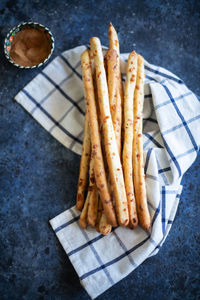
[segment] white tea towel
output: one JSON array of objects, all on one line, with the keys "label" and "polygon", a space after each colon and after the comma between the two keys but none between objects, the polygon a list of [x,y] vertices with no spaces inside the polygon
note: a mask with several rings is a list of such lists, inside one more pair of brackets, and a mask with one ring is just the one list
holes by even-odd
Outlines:
[{"label": "white tea towel", "polygon": [[[189,168],[196,158],[200,142],[200,102],[198,97],[187,88],[182,80],[165,69],[152,65],[145,61],[145,75],[144,124],[143,134],[146,181],[149,210],[152,218],[152,228],[147,232],[139,227],[135,230],[119,227],[115,229],[107,236],[103,236],[92,229],[82,230],[78,223],[79,213],[74,207],[65,211],[50,221],[51,225],[67,254],[80,278],[81,283],[91,297],[93,299],[115,284],[130,273],[146,259],[158,252],[167,236],[174,220],[182,188],[180,184],[184,172]],[[83,87],[81,73],[80,54],[85,50],[86,46],[81,46],[74,49],[66,51],[56,58],[35,77],[25,88],[16,95],[15,99],[48,131],[65,146],[80,155],[83,135],[84,107]],[[123,54],[121,58],[121,66],[124,80],[125,80],[126,62],[129,54]]]}]

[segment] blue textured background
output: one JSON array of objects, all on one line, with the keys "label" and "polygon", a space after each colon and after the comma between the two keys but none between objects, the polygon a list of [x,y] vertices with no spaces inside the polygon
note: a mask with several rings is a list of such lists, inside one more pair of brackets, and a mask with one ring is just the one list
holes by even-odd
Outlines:
[{"label": "blue textured background", "polygon": [[[46,1],[40,0],[30,1],[7,1],[1,0],[0,5],[0,85],[0,202],[0,299],[62,299],[90,299],[79,283],[78,277],[49,225],[48,220],[74,204],[80,157],[64,148],[27,114],[13,99],[16,93],[37,74],[40,70],[21,70],[14,67],[5,60],[3,53],[3,40],[10,28],[23,21],[37,21],[49,27],[55,38],[56,43],[53,58],[62,51],[82,44],[86,44],[91,36],[99,36],[103,44],[107,46],[107,28],[111,20],[119,33],[122,53],[134,49],[140,53],[151,63],[165,67],[182,78],[193,91],[200,95],[200,1],[194,1],[87,1]],[[98,298],[99,300],[126,299],[196,299],[200,296],[199,230],[200,156],[184,177],[183,182],[184,187],[176,217],[169,235],[158,255],[149,259],[125,279]]]}]

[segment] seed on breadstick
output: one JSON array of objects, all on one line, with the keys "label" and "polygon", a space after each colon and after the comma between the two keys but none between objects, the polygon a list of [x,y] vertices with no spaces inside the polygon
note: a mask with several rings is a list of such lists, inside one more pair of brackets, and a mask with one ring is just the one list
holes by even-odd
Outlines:
[{"label": "seed on breadstick", "polygon": [[79,177],[78,184],[77,193],[76,204],[76,208],[81,211],[83,207],[84,203],[84,195],[88,177],[89,164],[90,160],[91,146],[90,136],[89,123],[89,117],[87,112],[86,110],[84,125],[84,137],[82,149],[82,153],[80,165]]},{"label": "seed on breadstick", "polygon": [[115,49],[108,49],[107,54],[106,52],[107,70],[107,77],[108,87],[109,99],[111,115],[113,123],[115,135],[118,147],[119,154],[121,155],[121,122],[122,116],[121,97],[119,91],[119,65],[118,55]]},{"label": "seed on breadstick", "polygon": [[90,195],[90,192],[88,192],[85,203],[84,204],[83,210],[82,210],[79,221],[79,225],[84,229],[86,229],[87,225],[87,219],[88,207]]},{"label": "seed on breadstick", "polygon": [[134,51],[130,53],[128,60],[126,78],[125,92],[124,103],[124,133],[123,156],[123,167],[125,184],[129,213],[129,226],[134,229],[138,224],[138,222],[134,192],[133,177],[133,164],[132,159],[133,153],[132,155],[133,149],[133,108],[134,92],[136,84],[137,68],[137,55]]},{"label": "seed on breadstick", "polygon": [[91,157],[90,166],[90,175],[88,191],[90,194],[88,208],[87,221],[89,226],[94,227],[96,223],[98,206],[98,192],[95,180],[94,167],[94,159],[95,158]]},{"label": "seed on breadstick", "polygon": [[137,59],[138,67],[135,92],[134,97],[134,123],[133,154],[133,161],[134,181],[135,195],[136,199],[137,211],[139,223],[145,230],[149,229],[151,225],[150,216],[147,203],[147,199],[146,190],[144,169],[143,154],[142,128],[142,116],[144,97],[144,77],[145,79],[144,70],[144,61],[142,56],[138,55],[138,61]]},{"label": "seed on breadstick", "polygon": [[123,173],[114,132],[113,124],[112,122],[109,104],[108,90],[105,71],[102,51],[101,44],[99,39],[95,37],[90,39],[90,48],[92,52],[94,58],[94,62],[96,71],[96,75],[98,95],[98,101],[100,110],[101,118],[103,121],[103,128],[104,144],[109,171],[110,176],[113,187],[116,204],[116,208],[118,220],[119,224],[125,226],[129,223],[129,218],[127,202],[125,187],[124,182]]},{"label": "seed on breadstick", "polygon": [[92,146],[92,155],[94,159],[94,165],[95,179],[102,203],[107,219],[108,223],[113,226],[117,226],[117,222],[110,194],[108,188],[105,170],[102,152],[101,145],[101,139],[99,129],[98,119],[96,106],[92,74],[92,72],[89,55],[89,51],[85,50],[82,55],[81,58],[82,73],[83,77],[84,92],[86,100],[89,118],[90,130]]}]

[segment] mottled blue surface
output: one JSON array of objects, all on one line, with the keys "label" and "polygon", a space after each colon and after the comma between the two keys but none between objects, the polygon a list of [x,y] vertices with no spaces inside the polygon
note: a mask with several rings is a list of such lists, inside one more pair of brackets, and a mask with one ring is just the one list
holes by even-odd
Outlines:
[{"label": "mottled blue surface", "polygon": [[[23,21],[36,21],[48,26],[54,35],[56,43],[53,58],[62,51],[83,44],[87,44],[90,36],[99,36],[103,44],[107,46],[107,28],[111,20],[119,33],[122,52],[129,52],[134,48],[150,62],[167,68],[182,78],[193,91],[200,95],[200,1],[65,1],[45,1],[41,0],[29,1],[8,1],[0,0],[0,7],[0,84],[0,202],[0,299],[62,299],[90,299],[79,283],[77,275],[49,225],[48,220],[74,204],[80,158],[62,146],[28,115],[13,99],[14,95],[37,74],[39,70],[19,70],[7,62],[2,53],[2,43],[5,36],[12,27]],[[99,300],[126,299],[199,299],[200,295],[199,230],[200,156],[183,178],[184,187],[175,221],[167,239],[159,253],[146,261],[125,279],[98,298]]]}]

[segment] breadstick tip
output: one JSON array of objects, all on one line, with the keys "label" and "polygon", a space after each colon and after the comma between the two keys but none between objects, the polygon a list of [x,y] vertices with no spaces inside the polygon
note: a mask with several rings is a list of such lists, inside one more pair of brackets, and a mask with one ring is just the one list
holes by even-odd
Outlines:
[{"label": "breadstick tip", "polygon": [[87,228],[87,224],[86,221],[85,221],[81,219],[79,219],[79,224],[82,229],[86,229]]},{"label": "breadstick tip", "polygon": [[144,59],[140,54],[137,54],[138,60],[138,64],[141,65],[143,63]]},{"label": "breadstick tip", "polygon": [[98,44],[96,43],[100,43],[100,39],[97,37],[93,37],[89,39],[91,40],[90,41],[89,44],[93,43]]},{"label": "breadstick tip", "polygon": [[145,230],[149,230],[151,226],[151,224],[150,220],[145,221],[144,219],[142,223],[141,221],[141,227]]},{"label": "breadstick tip", "polygon": [[87,48],[86,51],[85,49],[81,55],[81,60],[85,59],[86,56],[89,55],[89,52]]},{"label": "breadstick tip", "polygon": [[134,49],[130,54],[130,56],[136,56],[137,54]]}]

